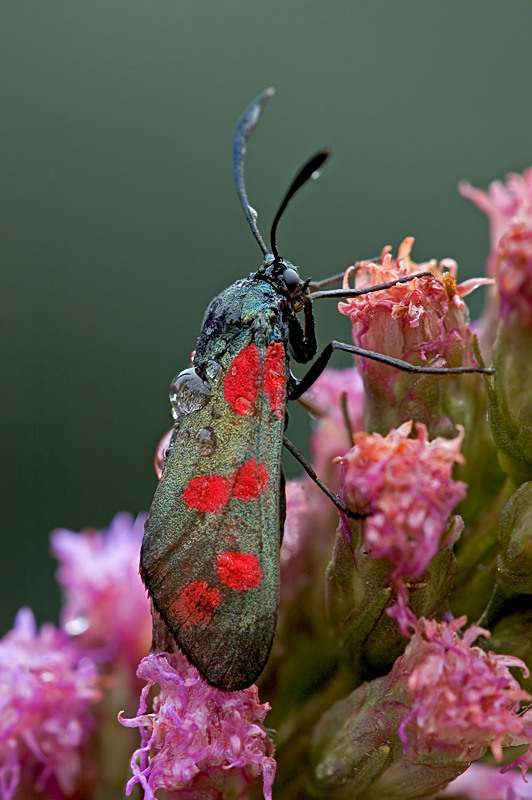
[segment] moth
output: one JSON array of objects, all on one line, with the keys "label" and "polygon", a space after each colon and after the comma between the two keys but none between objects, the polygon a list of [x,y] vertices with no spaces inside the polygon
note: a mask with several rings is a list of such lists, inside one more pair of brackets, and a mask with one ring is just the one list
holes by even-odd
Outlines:
[{"label": "moth", "polygon": [[335,349],[378,359],[411,372],[457,372],[480,371],[473,367],[449,369],[418,367],[341,342],[329,342],[300,381],[290,372],[290,358],[305,365],[316,356],[317,348],[312,303],[316,298],[354,296],[394,285],[385,283],[365,290],[322,290],[331,280],[312,284],[301,279],[295,266],[280,256],[276,240],[277,225],[293,195],[321,168],[329,153],[322,149],[302,167],[286,193],[273,222],[270,253],[257,227],[256,215],[249,204],[244,182],[244,159],[247,141],[255,129],[262,107],[275,91],[267,89],[250,104],[237,123],[233,146],[236,189],[249,225],[264,257],[259,269],[220,292],[206,310],[191,367],[180,373],[171,384],[170,398],[175,421],[162,472],[149,513],[141,552],[140,573],[154,605],[154,648],[172,649],[174,641],[210,684],[226,691],[242,689],[255,682],[267,662],[274,636],[279,598],[279,554],[285,514],[282,450],[285,445],[343,513],[360,518],[322,483],[310,465],[285,436],[287,401],[299,398],[322,372]]}]

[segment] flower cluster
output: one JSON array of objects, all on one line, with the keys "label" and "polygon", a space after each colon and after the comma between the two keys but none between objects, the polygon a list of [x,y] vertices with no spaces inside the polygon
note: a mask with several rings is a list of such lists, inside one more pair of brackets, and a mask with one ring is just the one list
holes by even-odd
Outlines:
[{"label": "flower cluster", "polygon": [[149,647],[151,639],[151,617],[144,587],[138,576],[138,558],[146,516],[141,514],[132,522],[128,514],[117,514],[106,532],[90,531],[75,533],[65,530],[55,530],[51,537],[52,550],[59,563],[57,578],[65,597],[60,621],[66,632],[76,638],[77,648],[87,650],[100,661],[108,662],[117,659],[128,659],[130,667],[134,669]]},{"label": "flower cluster", "polygon": [[399,736],[407,751],[411,740],[412,746],[428,750],[441,749],[455,749],[470,759],[475,750],[484,751],[488,742],[495,759],[500,762],[502,755],[502,744],[505,739],[521,737],[527,743],[530,735],[524,718],[517,713],[521,702],[532,700],[530,694],[523,690],[508,668],[517,667],[528,677],[528,667],[519,659],[487,652],[471,644],[480,637],[490,637],[489,631],[472,625],[460,637],[458,633],[467,620],[463,617],[449,622],[420,620],[417,631],[403,655],[402,673],[407,675],[407,685],[412,697],[411,711],[399,726]]},{"label": "flower cluster", "polygon": [[532,225],[532,168],[528,168],[522,175],[516,174],[511,174],[504,183],[496,179],[490,184],[488,192],[473,187],[467,182],[461,182],[459,189],[461,194],[471,200],[483,211],[488,215],[490,222],[491,253],[488,262],[488,274],[492,277],[496,277],[497,263],[494,257],[501,238],[510,231],[513,226]]},{"label": "flower cluster", "polygon": [[[168,786],[191,800],[241,795],[245,788],[262,776],[265,800],[271,800],[271,788],[275,772],[272,739],[262,724],[269,706],[259,703],[256,687],[230,695],[211,688],[181,654],[165,657],[146,656],[151,642],[151,607],[137,569],[145,515],[134,520],[127,514],[118,514],[107,531],[88,530],[77,533],[59,529],[51,535],[53,551],[59,561],[58,578],[64,597],[60,629],[46,623],[38,633],[32,612],[27,609],[20,610],[13,629],[0,643],[0,800],[25,800],[30,797],[89,800],[101,792],[121,796],[136,731],[127,731],[118,724],[117,716],[124,707],[133,713],[140,686],[147,681],[137,717],[120,719],[125,727],[141,729],[143,743],[131,762],[145,761],[143,768],[134,765],[135,779],[144,787],[147,798],[159,787]],[[157,683],[162,687],[151,714],[145,714],[148,691]]]},{"label": "flower cluster", "polygon": [[[349,276],[354,272],[354,288],[361,289],[426,272],[433,274],[412,278],[410,282],[400,283],[385,291],[361,295],[339,304],[339,311],[348,316],[353,326],[353,336],[355,343],[366,349],[405,359],[416,357],[423,362],[438,360],[443,367],[445,360],[449,366],[475,361],[468,346],[470,333],[466,308],[462,298],[481,285],[492,281],[484,278],[470,280],[457,285],[457,264],[451,259],[418,264],[411,260],[410,255],[414,240],[408,236],[400,246],[397,259],[392,258],[391,247],[384,248],[379,262],[361,262],[358,266],[347,270],[343,283],[345,289],[349,289]],[[361,371],[380,367],[370,361],[361,361]]]},{"label": "flower cluster", "polygon": [[[268,704],[260,704],[255,686],[239,692],[228,693],[210,687],[181,653],[149,655],[141,663],[137,674],[147,682],[142,692],[138,715],[132,719],[121,719],[123,725],[141,728],[141,747],[135,752],[131,763],[133,775],[127,786],[128,796],[137,782],[143,787],[145,800],[153,800],[157,788],[180,790],[182,797],[216,797],[218,792],[239,787],[239,793],[261,773],[263,777],[265,800],[271,800],[276,764],[272,756],[273,744],[262,724],[269,708]],[[147,713],[147,699],[150,689],[156,684],[160,686],[160,692],[153,702],[153,713]]]},{"label": "flower cluster", "polygon": [[413,422],[406,422],[397,429],[392,429],[386,437],[379,434],[355,433],[354,447],[344,456],[337,459],[342,465],[342,481],[346,500],[351,508],[369,514],[363,530],[364,542],[373,558],[387,558],[393,564],[392,579],[395,583],[398,597],[397,604],[387,609],[388,614],[395,617],[404,636],[415,619],[407,608],[407,594],[404,583],[405,576],[418,578],[424,573],[437,553],[454,542],[459,536],[463,526],[461,519],[449,521],[451,512],[466,493],[465,483],[452,480],[452,465],[463,460],[460,451],[463,434],[462,428],[455,439],[436,438],[429,443],[426,428],[421,422],[417,424],[417,438],[410,438]]},{"label": "flower cluster", "polygon": [[522,176],[510,175],[505,184],[494,182],[487,193],[464,184],[461,189],[462,193],[471,199],[489,215],[492,247],[488,262],[488,269],[497,283],[491,293],[480,326],[481,345],[485,351],[493,349],[493,362],[496,369],[493,385],[488,388],[488,407],[493,437],[499,450],[499,459],[517,487],[532,477],[532,429],[530,425],[532,403],[528,387],[532,372],[532,365],[529,355],[532,342],[532,292],[531,287],[532,267],[532,170],[528,168]]},{"label": "flower cluster", "polygon": [[0,796],[5,800],[27,796],[33,787],[50,797],[71,795],[82,781],[89,764],[85,759],[94,722],[90,708],[100,697],[101,692],[96,666],[91,660],[80,655],[64,633],[48,623],[38,632],[32,612],[28,609],[20,609],[13,629],[0,643]]},{"label": "flower cluster", "polygon": [[[301,400],[311,415],[310,459],[315,470],[339,499],[338,508],[306,475],[287,482],[278,628],[268,663],[257,685],[229,693],[210,686],[183,654],[150,604],[137,569],[145,516],[117,515],[108,531],[54,532],[52,544],[64,599],[59,628],[44,624],[39,633],[29,610],[20,611],[13,629],[0,643],[0,800],[89,798],[127,793],[159,800],[282,800],[297,796],[407,800],[452,797],[476,800],[516,800],[532,796],[522,777],[532,763],[532,523],[532,169],[482,192],[465,184],[460,190],[490,216],[492,249],[486,277],[457,283],[457,264],[449,259],[418,264],[411,261],[412,238],[404,239],[395,259],[387,246],[376,261],[362,261],[345,273],[344,289],[390,283],[392,287],[341,300],[338,311],[349,318],[357,354],[353,368],[325,371]],[[463,297],[481,284],[489,284],[486,308],[481,320],[471,327]],[[169,436],[159,445],[155,471],[162,476]],[[254,470],[248,491],[259,482]]]}]

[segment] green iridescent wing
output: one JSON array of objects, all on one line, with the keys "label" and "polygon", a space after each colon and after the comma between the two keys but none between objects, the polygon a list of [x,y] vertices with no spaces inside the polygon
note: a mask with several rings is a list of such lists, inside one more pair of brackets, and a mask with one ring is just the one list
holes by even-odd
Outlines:
[{"label": "green iridescent wing", "polygon": [[266,663],[274,634],[279,594],[279,562],[281,499],[281,455],[286,387],[286,358],[282,342],[266,342],[250,335],[247,345],[234,356],[228,349],[217,362],[210,362],[205,383],[190,369],[176,383],[174,403],[180,411],[173,434],[173,442],[150,510],[141,557],[141,574],[156,607],[180,647],[210,683],[226,690],[243,688],[255,681]]}]

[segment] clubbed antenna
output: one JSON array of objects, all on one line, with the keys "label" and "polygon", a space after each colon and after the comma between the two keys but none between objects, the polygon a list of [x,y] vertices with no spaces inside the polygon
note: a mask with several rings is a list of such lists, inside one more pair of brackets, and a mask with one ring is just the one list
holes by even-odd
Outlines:
[{"label": "clubbed antenna", "polygon": [[321,167],[330,154],[329,149],[322,149],[315,154],[300,170],[290,185],[288,190],[278,210],[273,222],[271,232],[271,240],[272,252],[277,263],[281,260],[276,242],[276,235],[278,224],[289,202],[296,192],[311,178],[315,178],[319,177]]},{"label": "clubbed antenna", "polygon": [[274,88],[268,88],[255,99],[243,113],[236,125],[233,143],[233,157],[235,182],[238,195],[248,223],[264,255],[268,254],[268,250],[259,231],[256,220],[257,215],[250,205],[248,199],[244,181],[244,160],[247,141],[254,131],[258,121],[263,106],[275,93]]}]

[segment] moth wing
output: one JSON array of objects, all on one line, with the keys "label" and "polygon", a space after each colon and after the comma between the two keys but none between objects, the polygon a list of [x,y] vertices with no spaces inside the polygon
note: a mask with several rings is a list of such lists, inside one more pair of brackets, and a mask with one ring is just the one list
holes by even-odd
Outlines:
[{"label": "moth wing", "polygon": [[141,574],[157,609],[179,646],[210,683],[225,690],[245,688],[255,681],[262,671],[268,658],[275,630],[279,593],[279,522],[281,511],[281,454],[284,418],[265,393],[259,393],[251,415],[236,414],[222,396],[215,392],[204,407],[181,418],[174,432],[174,443],[155,494],[146,526],[141,558]]}]

